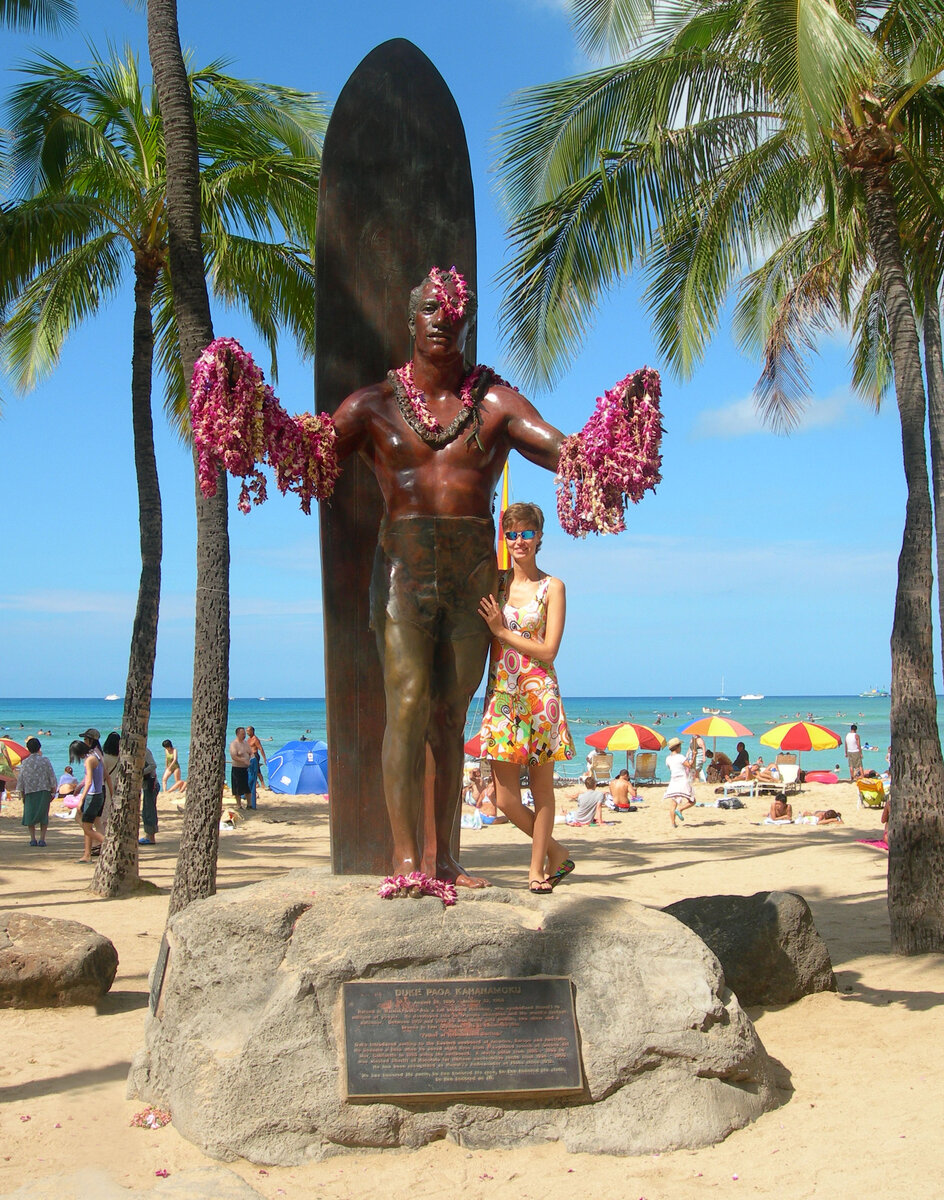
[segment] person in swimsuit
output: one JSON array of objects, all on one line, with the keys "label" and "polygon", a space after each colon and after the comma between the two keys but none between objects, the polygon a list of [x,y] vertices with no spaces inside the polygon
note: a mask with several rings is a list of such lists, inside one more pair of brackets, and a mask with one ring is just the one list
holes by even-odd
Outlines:
[{"label": "person in swimsuit", "polygon": [[[161,790],[174,791],[180,789],[182,781],[178,753],[170,739],[165,739],[161,742],[165,752],[165,769],[163,773]],[[167,781],[173,774],[175,781],[171,788],[167,790]]]},{"label": "person in swimsuit", "polygon": [[[567,850],[552,837],[556,804],[553,784],[554,762],[574,758],[575,751],[561,703],[559,687],[553,663],[559,649],[565,622],[565,589],[562,581],[546,574],[535,565],[544,523],[543,513],[535,504],[517,503],[506,508],[502,523],[513,566],[500,577],[497,597],[491,594],[483,597],[478,608],[493,637],[485,711],[480,734],[481,756],[491,760],[498,808],[532,840],[528,890],[535,894],[546,894],[574,868]],[[527,766],[535,808],[533,813],[521,803],[520,778],[522,766]]]}]

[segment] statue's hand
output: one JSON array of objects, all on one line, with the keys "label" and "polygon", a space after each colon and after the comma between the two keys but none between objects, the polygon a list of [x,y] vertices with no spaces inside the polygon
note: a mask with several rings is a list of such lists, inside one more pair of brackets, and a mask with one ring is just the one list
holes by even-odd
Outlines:
[{"label": "statue's hand", "polygon": [[478,607],[478,612],[483,619],[494,636],[498,636],[502,629],[506,628],[501,608],[492,594],[482,598]]}]

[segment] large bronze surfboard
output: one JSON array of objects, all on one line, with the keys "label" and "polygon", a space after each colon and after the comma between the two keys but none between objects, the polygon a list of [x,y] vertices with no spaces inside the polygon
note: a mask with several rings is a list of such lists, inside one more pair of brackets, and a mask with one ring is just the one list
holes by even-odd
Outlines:
[{"label": "large bronze surfboard", "polygon": [[[321,169],[316,256],[316,407],[329,413],[352,391],[379,380],[412,356],[406,313],[409,294],[432,266],[457,266],[474,288],[476,276],[474,202],[467,143],[457,107],[442,77],[427,57],[411,42],[398,38],[376,47],[357,67],[338,98],[325,136]],[[330,503],[321,505],[321,554],[323,579],[332,869],[337,874],[388,873],[392,847],[383,793],[381,755],[385,706],[380,665],[369,623],[369,579],[383,505],[371,468],[358,458],[347,461]],[[467,355],[474,361],[474,338],[470,335]]]}]

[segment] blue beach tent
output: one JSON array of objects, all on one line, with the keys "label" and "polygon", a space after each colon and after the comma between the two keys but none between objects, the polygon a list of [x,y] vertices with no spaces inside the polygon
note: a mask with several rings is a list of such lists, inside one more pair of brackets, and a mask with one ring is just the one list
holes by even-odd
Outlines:
[{"label": "blue beach tent", "polygon": [[289,794],[326,794],[328,790],[327,767],[328,747],[324,741],[313,741],[301,740],[288,742],[279,750],[268,756],[268,768],[269,788],[271,792]]}]

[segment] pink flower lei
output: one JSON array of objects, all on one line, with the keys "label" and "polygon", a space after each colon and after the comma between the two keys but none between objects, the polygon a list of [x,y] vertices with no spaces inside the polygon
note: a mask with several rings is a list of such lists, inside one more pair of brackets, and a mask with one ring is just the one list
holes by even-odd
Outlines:
[{"label": "pink flower lei", "polygon": [[[465,314],[469,293],[468,285],[464,277],[454,265],[447,271],[438,267],[432,267],[427,275],[434,288],[434,294],[448,319],[454,322],[460,321]],[[447,290],[447,281],[452,281],[455,298]]]},{"label": "pink flower lei", "polygon": [[661,479],[660,445],[662,430],[660,409],[661,381],[657,371],[644,367],[623,379],[598,399],[593,415],[580,432],[565,439],[561,449],[557,473],[558,513],[562,529],[574,536],[582,537],[589,533],[616,533],[625,529],[624,513],[628,501],[638,503],[645,491],[654,489]]},{"label": "pink flower lei", "polygon": [[243,513],[266,499],[266,481],[258,465],[267,462],[273,469],[280,492],[295,491],[304,512],[309,514],[312,500],[329,498],[340,470],[335,449],[335,429],[331,415],[304,413],[293,417],[284,410],[249,353],[235,339],[217,338],[205,349],[194,366],[190,405],[194,440],[198,453],[198,474],[202,494],[209,498],[216,494],[219,469],[243,479],[237,506]]},{"label": "pink flower lei", "polygon": [[404,418],[413,430],[427,443],[438,448],[446,445],[454,439],[471,418],[475,418],[472,436],[477,438],[477,406],[489,388],[494,385],[512,387],[489,367],[479,363],[463,377],[458,393],[461,406],[459,412],[449,426],[443,427],[429,409],[424,392],[415,385],[413,360],[388,373],[388,378],[393,386],[398,406]]},{"label": "pink flower lei", "polygon": [[381,884],[377,894],[384,899],[399,898],[423,895],[431,895],[441,900],[445,907],[456,905],[457,899],[457,892],[454,882],[431,878],[421,871],[414,871],[405,876],[401,874],[386,877]]}]

